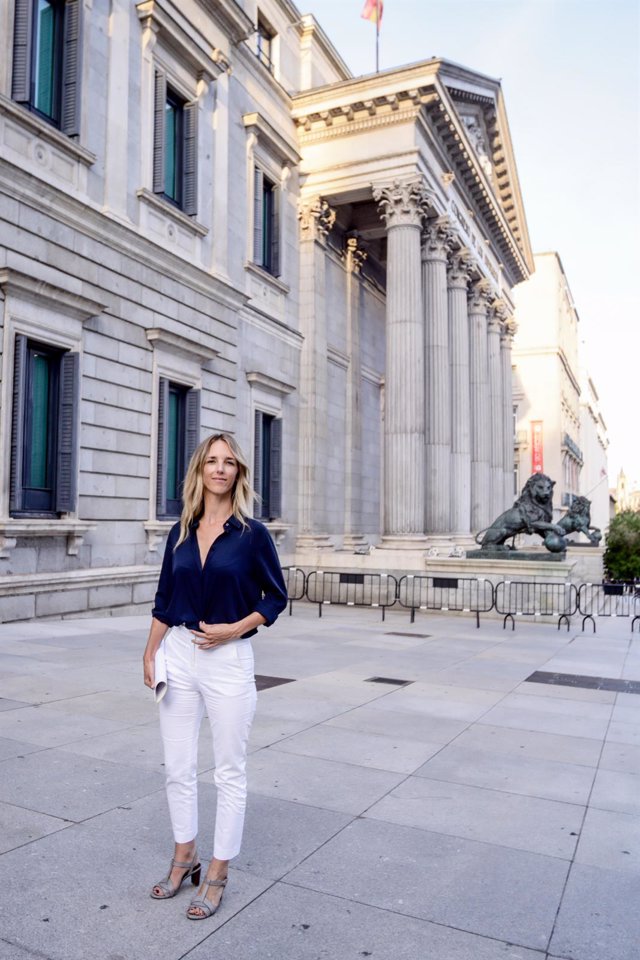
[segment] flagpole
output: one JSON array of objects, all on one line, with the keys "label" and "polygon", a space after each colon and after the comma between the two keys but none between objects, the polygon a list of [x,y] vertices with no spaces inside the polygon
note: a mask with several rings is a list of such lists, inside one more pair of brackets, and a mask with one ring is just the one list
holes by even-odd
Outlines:
[{"label": "flagpole", "polygon": [[379,71],[379,38],[380,16],[380,0],[376,0],[376,73],[380,72]]}]

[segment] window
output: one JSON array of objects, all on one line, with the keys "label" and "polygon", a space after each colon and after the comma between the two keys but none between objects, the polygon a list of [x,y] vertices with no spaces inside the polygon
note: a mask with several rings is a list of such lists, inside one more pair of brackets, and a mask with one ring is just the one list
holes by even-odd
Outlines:
[{"label": "window", "polygon": [[12,516],[27,515],[51,516],[75,510],[77,460],[76,445],[79,386],[79,355],[33,341],[22,335],[17,335],[15,343],[10,480],[10,511]]},{"label": "window", "polygon": [[282,420],[262,411],[255,411],[254,467],[254,489],[260,498],[256,506],[256,517],[263,520],[272,520],[281,517]]},{"label": "window", "polygon": [[79,134],[79,96],[81,57],[82,1],[77,0],[16,0],[15,7],[12,86],[12,99],[23,104],[71,137]]},{"label": "window", "polygon": [[200,439],[200,391],[171,382],[169,379],[161,377],[159,383],[157,480],[156,509],[158,519],[179,518],[182,508],[182,487],[189,460]]},{"label": "window", "polygon": [[273,58],[274,50],[274,44],[273,42],[275,34],[259,16],[256,33],[256,54],[261,63],[272,73],[274,72],[274,62]]},{"label": "window", "polygon": [[188,103],[167,84],[166,73],[156,69],[155,75],[154,106],[153,187],[153,192],[161,195],[189,215],[195,216],[197,209],[197,101]]},{"label": "window", "polygon": [[256,166],[254,170],[254,262],[274,276],[280,276],[280,261],[279,214],[280,192],[276,184],[263,173],[262,169]]}]

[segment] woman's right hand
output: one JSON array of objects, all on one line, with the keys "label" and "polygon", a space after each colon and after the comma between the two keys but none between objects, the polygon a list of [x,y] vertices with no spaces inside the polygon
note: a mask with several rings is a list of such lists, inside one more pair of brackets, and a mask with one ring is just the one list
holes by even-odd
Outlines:
[{"label": "woman's right hand", "polygon": [[143,666],[144,684],[153,689],[155,676],[155,668],[154,659],[151,659],[145,656],[143,659]]}]

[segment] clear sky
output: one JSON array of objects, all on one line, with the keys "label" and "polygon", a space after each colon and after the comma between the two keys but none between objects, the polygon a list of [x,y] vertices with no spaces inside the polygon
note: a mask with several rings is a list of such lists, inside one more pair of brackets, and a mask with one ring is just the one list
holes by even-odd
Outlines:
[{"label": "clear sky", "polygon": [[[611,486],[620,467],[640,484],[640,0],[385,0],[380,35],[380,67],[384,69],[437,55],[502,80],[533,252],[559,251],[580,318],[581,334],[609,433],[609,474]],[[355,75],[375,71],[375,26],[360,17],[365,0],[295,0],[300,11],[314,15]]]}]

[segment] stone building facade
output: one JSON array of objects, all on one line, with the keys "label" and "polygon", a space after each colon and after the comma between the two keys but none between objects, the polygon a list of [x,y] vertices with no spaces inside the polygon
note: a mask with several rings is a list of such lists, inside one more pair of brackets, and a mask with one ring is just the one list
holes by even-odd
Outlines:
[{"label": "stone building facade", "polygon": [[513,350],[514,372],[513,390],[515,455],[514,462],[514,492],[518,490],[533,472],[544,472],[557,482],[554,492],[554,516],[558,518],[567,511],[575,495],[587,496],[592,502],[592,523],[604,531],[608,525],[607,430],[594,384],[586,368],[580,331],[580,322],[560,256],[553,252],[534,255],[535,274],[515,292],[517,333]]},{"label": "stone building facade", "polygon": [[430,550],[447,556],[490,520],[509,498],[512,474],[511,393],[512,290],[533,267],[500,82],[439,59],[355,79],[317,23],[286,0],[184,0],[50,0],[1,0],[0,34],[9,39],[0,53],[0,437],[7,454],[0,465],[0,619],[134,609],[152,597],[163,541],[179,510],[179,487],[186,460],[196,441],[211,431],[231,430],[251,457],[259,499],[256,510],[272,530],[284,562],[317,563],[375,546],[371,565],[407,566]]}]

